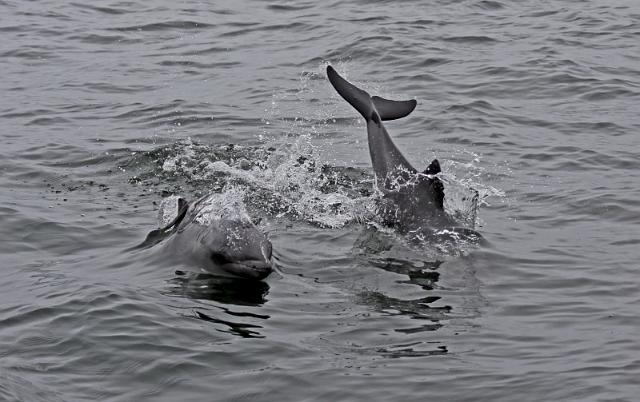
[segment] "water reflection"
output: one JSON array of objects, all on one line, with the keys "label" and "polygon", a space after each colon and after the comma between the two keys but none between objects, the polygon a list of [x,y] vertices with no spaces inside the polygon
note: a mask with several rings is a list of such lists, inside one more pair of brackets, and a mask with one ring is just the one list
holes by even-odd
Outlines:
[{"label": "water reflection", "polygon": [[218,318],[212,316],[196,310],[195,313],[197,318],[206,321],[219,324],[222,324],[229,328],[229,331],[224,331],[238,335],[244,338],[265,338],[257,330],[263,328],[260,325],[243,323],[229,321]]},{"label": "water reflection", "polygon": [[391,257],[388,258],[374,259],[370,259],[370,263],[375,266],[383,269],[387,271],[405,275],[406,275],[410,278],[406,281],[400,281],[399,283],[415,284],[426,290],[433,290],[435,284],[438,280],[440,275],[437,269],[442,265],[443,261],[438,260],[434,261],[422,261],[422,268],[417,268],[415,263]]},{"label": "water reflection", "polygon": [[269,291],[269,286],[266,282],[240,278],[226,277],[218,276],[202,273],[176,271],[176,276],[168,281],[170,288],[172,294],[194,299],[215,301],[221,303],[226,304],[250,306],[258,306],[263,305],[267,301],[266,297]]},{"label": "water reflection", "polygon": [[[441,297],[433,294],[427,294],[421,297],[405,299],[391,296],[384,293],[380,290],[364,290],[359,295],[360,301],[378,312],[384,316],[402,318],[400,326],[394,319],[394,332],[408,337],[407,339],[419,339],[414,342],[387,345],[377,348],[376,352],[384,357],[393,358],[421,357],[448,354],[448,347],[440,341],[425,339],[426,333],[434,333],[443,327],[453,308],[449,305],[441,305]],[[368,262],[374,266],[396,274],[405,275],[408,279],[395,282],[417,285],[426,291],[431,291],[440,277],[436,269],[443,263],[439,261],[426,264],[421,268],[416,268],[413,262],[403,260],[396,258],[385,258],[378,256],[367,258]]]},{"label": "water reflection", "polygon": [[405,300],[388,296],[378,291],[366,291],[361,293],[360,297],[362,302],[389,316],[404,316],[414,320],[422,320],[427,321],[408,328],[399,328],[395,329],[396,332],[405,333],[414,333],[428,331],[434,331],[442,327],[441,320],[446,318],[453,308],[447,305],[443,306],[431,306],[431,304],[442,299],[438,296],[428,296],[420,298]]},{"label": "water reflection", "polygon": [[216,305],[201,304],[193,310],[194,317],[201,320],[216,324],[222,324],[224,328],[219,331],[247,338],[263,338],[259,331],[263,326],[249,321],[259,322],[270,318],[269,315],[258,314],[247,311],[233,311],[229,305],[258,307],[266,303],[266,297],[269,291],[269,285],[264,282],[240,278],[224,277],[201,273],[176,271],[176,276],[168,281],[170,294],[191,299],[216,302]]},{"label": "water reflection", "polygon": [[[437,244],[428,244],[418,247],[408,243],[394,233],[367,227],[360,234],[354,246],[354,253],[362,264],[395,274],[397,278],[390,287],[385,286],[374,290],[366,289],[359,294],[359,301],[372,308],[383,316],[394,318],[393,331],[407,341],[383,346],[376,351],[385,357],[398,358],[448,354],[449,347],[435,334],[453,318],[474,317],[477,313],[477,306],[469,305],[477,299],[468,296],[477,293],[477,284],[470,266],[471,260],[462,256],[452,255],[438,248]],[[409,297],[401,297],[395,293],[405,288],[398,288],[397,284],[418,286],[418,298],[415,290],[408,290]]]},{"label": "water reflection", "polygon": [[444,355],[448,353],[448,348],[444,345],[437,345],[434,349],[422,350],[419,348],[424,344],[432,344],[437,342],[414,342],[414,343],[403,345],[394,345],[387,347],[378,349],[377,352],[381,355],[388,358],[424,357],[425,356]]}]

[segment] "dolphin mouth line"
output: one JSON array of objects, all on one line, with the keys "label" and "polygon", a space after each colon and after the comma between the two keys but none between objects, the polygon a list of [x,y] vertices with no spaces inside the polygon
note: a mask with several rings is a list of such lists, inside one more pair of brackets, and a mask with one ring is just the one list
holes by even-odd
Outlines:
[{"label": "dolphin mouth line", "polygon": [[241,261],[228,262],[220,265],[220,268],[229,273],[241,277],[260,280],[266,278],[274,270],[273,265],[270,261],[262,260],[245,260]]}]

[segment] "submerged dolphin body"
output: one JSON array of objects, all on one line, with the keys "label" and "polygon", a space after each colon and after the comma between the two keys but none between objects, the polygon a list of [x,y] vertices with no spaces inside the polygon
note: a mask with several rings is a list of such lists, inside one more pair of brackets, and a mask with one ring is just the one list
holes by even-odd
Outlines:
[{"label": "submerged dolphin body", "polygon": [[271,262],[272,246],[266,235],[260,231],[250,219],[241,201],[224,193],[205,196],[190,205],[182,198],[174,196],[164,199],[161,205],[159,214],[160,228],[152,231],[138,248],[149,248],[163,241],[161,259],[194,265],[209,273],[234,276],[253,279],[264,279],[274,270]]},{"label": "submerged dolphin body", "polygon": [[415,169],[407,160],[393,142],[381,121],[397,119],[408,115],[414,110],[417,104],[416,100],[400,101],[389,100],[376,96],[371,96],[365,91],[351,84],[337,73],[332,67],[328,65],[327,72],[329,80],[338,93],[364,117],[367,127],[369,149],[375,176],[376,185],[382,196],[377,210],[386,225],[395,227],[400,233],[418,233],[423,236],[444,233],[467,236],[480,236],[475,231],[457,226],[456,221],[444,211],[444,185],[435,175],[441,171],[437,158],[422,172]]}]

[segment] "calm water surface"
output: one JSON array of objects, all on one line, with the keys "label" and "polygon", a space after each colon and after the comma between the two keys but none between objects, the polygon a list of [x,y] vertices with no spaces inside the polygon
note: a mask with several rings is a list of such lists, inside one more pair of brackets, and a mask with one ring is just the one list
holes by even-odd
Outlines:
[{"label": "calm water surface", "polygon": [[[640,390],[640,191],[640,3],[633,1],[482,1],[322,2],[218,1],[84,2],[0,0],[0,139],[0,399],[9,401],[394,400],[580,401],[637,400]],[[328,62],[362,87],[386,97],[418,99],[418,108],[410,117],[387,124],[399,147],[418,168],[437,157],[442,165],[449,209],[473,220],[475,209],[463,203],[464,193],[476,188],[481,198],[475,225],[489,243],[479,247],[408,246],[397,234],[374,232],[370,224],[372,176],[364,124],[330,86],[323,72]],[[126,251],[154,228],[158,202],[169,193],[189,198],[230,188],[244,192],[252,214],[272,239],[277,272],[261,283],[199,275],[188,267],[163,265],[146,253]]]}]

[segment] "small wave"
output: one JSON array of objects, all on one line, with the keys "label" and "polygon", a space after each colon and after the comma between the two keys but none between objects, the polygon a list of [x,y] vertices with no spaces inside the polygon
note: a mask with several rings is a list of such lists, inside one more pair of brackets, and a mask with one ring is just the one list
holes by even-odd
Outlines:
[{"label": "small wave", "polygon": [[287,24],[260,25],[252,28],[246,28],[233,31],[229,31],[222,34],[221,33],[221,37],[237,37],[251,33],[258,32],[287,31],[285,32],[307,32],[313,30],[313,26],[303,22],[292,22]]},{"label": "small wave", "polygon": [[[163,60],[158,62],[158,65],[166,67],[178,66],[179,67],[192,67],[204,70],[216,68],[234,68],[242,64],[239,62],[219,62],[207,63],[197,62],[193,60]],[[191,50],[189,53],[193,53]]]},{"label": "small wave", "polygon": [[22,48],[10,50],[0,53],[0,57],[4,58],[8,58],[12,57],[24,59],[32,61],[45,61],[54,59],[59,58],[57,54],[48,50],[44,50],[36,48]]},{"label": "small wave", "polygon": [[475,7],[485,10],[493,11],[498,10],[504,9],[505,5],[502,3],[497,1],[489,0],[482,0],[474,4]]},{"label": "small wave", "polygon": [[500,42],[499,40],[488,36],[482,35],[463,35],[459,36],[451,36],[439,38],[446,42],[465,44],[486,44]]},{"label": "small wave", "polygon": [[297,5],[289,4],[271,4],[267,5],[267,9],[275,11],[297,11],[309,9],[314,7],[315,5],[312,3],[308,4]]},{"label": "small wave", "polygon": [[132,93],[150,91],[156,88],[148,85],[126,85],[116,84],[109,82],[89,82],[82,85],[82,89],[88,92],[111,93],[117,94],[118,93]]},{"label": "small wave", "polygon": [[451,63],[453,62],[453,60],[445,58],[434,57],[431,57],[418,61],[412,65],[414,66],[412,67],[416,67],[416,69],[439,66]]},{"label": "small wave", "polygon": [[445,110],[448,112],[459,112],[464,113],[473,112],[478,113],[480,112],[484,114],[488,112],[496,110],[496,109],[490,102],[483,100],[477,100],[464,104],[459,104],[450,106]]},{"label": "small wave", "polygon": [[57,124],[63,125],[70,124],[70,121],[68,119],[61,117],[40,117],[33,119],[26,123],[27,126],[44,126],[59,125]]},{"label": "small wave", "polygon": [[93,33],[89,33],[91,34],[73,35],[68,37],[68,39],[73,40],[77,40],[84,43],[91,44],[103,45],[114,44],[130,44],[139,43],[141,39],[131,38],[120,35],[105,35]]},{"label": "small wave", "polygon": [[212,27],[212,24],[188,20],[175,20],[171,21],[161,22],[155,23],[151,23],[143,25],[135,25],[111,28],[107,30],[126,32],[147,32],[171,30],[175,29],[190,30],[204,29]]},{"label": "small wave", "polygon": [[581,99],[587,101],[595,101],[593,102],[615,99],[628,97],[629,98],[636,98],[640,95],[638,92],[623,88],[602,88],[602,87],[581,95]]},{"label": "small wave", "polygon": [[103,14],[116,15],[126,14],[130,11],[122,8],[117,8],[112,6],[106,7],[108,6],[103,6],[105,7],[88,4],[76,3],[71,3],[70,5],[78,8],[96,12]]}]

